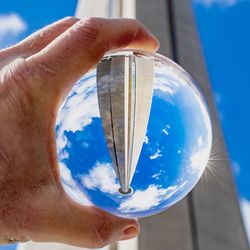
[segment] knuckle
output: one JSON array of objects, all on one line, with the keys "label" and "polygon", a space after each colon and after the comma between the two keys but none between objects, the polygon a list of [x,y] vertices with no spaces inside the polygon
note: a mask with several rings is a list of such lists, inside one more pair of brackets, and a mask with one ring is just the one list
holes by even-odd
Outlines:
[{"label": "knuckle", "polygon": [[35,65],[34,74],[35,72],[37,77],[38,75],[38,77],[46,80],[46,81],[51,78],[54,78],[56,76],[55,71],[51,69],[50,65],[49,65],[50,63],[46,61],[43,61],[39,62],[39,63]]},{"label": "knuckle", "polygon": [[72,28],[72,33],[76,33],[75,40],[74,39],[75,46],[84,47],[84,49],[88,49],[84,52],[87,53],[91,50],[91,57],[96,59],[99,60],[102,55],[107,51],[109,50],[110,46],[110,45],[107,38],[106,40],[107,34],[106,36],[105,31],[108,28],[104,19],[100,18],[90,17],[92,18],[81,19],[83,20],[78,21],[76,25]]},{"label": "knuckle", "polygon": [[11,97],[12,96],[27,96],[28,88],[28,83],[31,76],[31,72],[29,67],[26,62],[24,58],[18,58],[3,69],[0,74],[1,76],[1,81],[5,87],[7,89],[11,91],[12,93]]},{"label": "knuckle", "polygon": [[54,34],[58,34],[58,35],[62,33],[67,29],[77,22],[79,19],[72,16],[68,16],[48,26],[47,27],[47,28],[42,29],[43,33],[45,33],[44,37],[46,38],[50,38],[52,34],[53,39],[54,38]]},{"label": "knuckle", "polygon": [[0,73],[1,82],[3,87],[2,92],[5,96],[7,110],[10,109],[20,113],[20,115],[31,111],[35,103],[35,100],[32,95],[31,86],[30,82],[32,78],[32,74],[31,70],[29,66],[23,58],[19,58],[14,61],[5,67]]},{"label": "knuckle", "polygon": [[12,62],[6,66],[1,70],[1,77],[3,82],[9,82],[22,83],[26,82],[30,75],[30,71],[28,66],[26,63],[25,59],[21,58],[17,58],[19,59],[16,59]]},{"label": "knuckle", "polygon": [[[45,87],[46,85],[50,85],[52,81],[54,81],[56,77],[55,69],[52,69],[51,65],[53,61],[53,58],[50,58],[50,60],[39,60],[38,62],[32,63],[34,62],[27,61],[28,66],[29,70],[30,73],[28,78],[27,79],[30,84],[30,85],[34,85],[36,82],[36,87],[41,86]],[[60,60],[62,56],[58,56],[56,60]]]},{"label": "knuckle", "polygon": [[103,23],[100,18],[96,18],[92,17],[90,18],[84,19],[79,21],[77,24],[77,32],[78,32],[81,39],[84,39],[84,41],[97,41],[100,33],[104,24]]}]

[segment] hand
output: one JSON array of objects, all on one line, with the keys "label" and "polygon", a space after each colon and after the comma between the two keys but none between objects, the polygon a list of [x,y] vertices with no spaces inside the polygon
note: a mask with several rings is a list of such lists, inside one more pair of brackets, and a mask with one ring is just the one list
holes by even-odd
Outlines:
[{"label": "hand", "polygon": [[158,43],[142,24],[130,19],[104,19],[94,18],[83,20],[72,18],[65,18],[35,33],[18,44],[5,50],[0,51],[0,242],[5,243],[17,240],[20,241],[31,240],[35,241],[58,242],[84,247],[93,248],[101,247],[114,241],[128,239],[137,235],[140,230],[136,220],[119,218],[102,211],[94,207],[79,205],[66,195],[60,183],[56,151],[55,132],[55,120],[60,106],[75,82],[101,59],[105,52],[116,49],[127,47],[138,48],[155,51],[158,47]]}]

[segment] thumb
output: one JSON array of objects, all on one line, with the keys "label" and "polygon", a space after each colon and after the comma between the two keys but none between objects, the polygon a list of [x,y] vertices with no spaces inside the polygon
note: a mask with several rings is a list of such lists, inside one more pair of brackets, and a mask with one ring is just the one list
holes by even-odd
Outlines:
[{"label": "thumb", "polygon": [[[33,241],[46,242],[58,242],[70,245],[88,248],[100,248],[113,242],[120,240],[124,240],[132,238],[138,235],[139,231],[139,226],[136,220],[117,217],[92,206],[85,206],[77,203],[70,198],[65,194],[58,195],[58,193],[51,198],[51,194],[55,192],[51,190],[40,197],[35,216],[32,220],[33,221],[32,226],[26,236]],[[41,201],[41,197],[45,197],[47,201],[46,203]]]},{"label": "thumb", "polygon": [[136,220],[132,219],[127,219],[121,218],[114,216],[95,207],[91,206],[82,206],[74,202],[69,205],[70,211],[68,221],[71,223],[67,225],[71,228],[71,237],[67,239],[65,243],[77,246],[82,246],[90,248],[100,248],[113,242],[120,240],[126,240],[137,236],[139,232],[139,226]]}]

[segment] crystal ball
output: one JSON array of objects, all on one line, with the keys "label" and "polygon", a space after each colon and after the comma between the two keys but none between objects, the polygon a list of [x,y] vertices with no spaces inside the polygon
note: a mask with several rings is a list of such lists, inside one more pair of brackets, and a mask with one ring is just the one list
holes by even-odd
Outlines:
[{"label": "crystal ball", "polygon": [[57,151],[62,185],[67,194],[76,201],[83,205],[94,205],[116,216],[139,218],[149,216],[165,210],[179,201],[188,194],[197,183],[205,169],[208,162],[212,143],[212,132],[210,116],[204,100],[195,82],[187,72],[171,60],[159,54],[136,50],[122,50],[105,55],[98,65],[83,76],[74,86],[61,107],[57,117],[56,128]]}]

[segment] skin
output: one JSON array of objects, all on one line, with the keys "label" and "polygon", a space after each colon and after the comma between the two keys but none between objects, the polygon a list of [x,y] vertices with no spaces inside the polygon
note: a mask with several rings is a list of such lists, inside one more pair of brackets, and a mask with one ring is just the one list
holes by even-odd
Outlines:
[{"label": "skin", "polygon": [[116,217],[91,206],[82,206],[73,201],[63,190],[60,181],[56,151],[55,131],[54,127],[58,109],[76,81],[100,60],[106,52],[127,47],[155,51],[159,46],[157,41],[140,22],[130,19],[105,19],[93,18],[81,20],[70,17],[61,20],[33,34],[15,46],[0,51],[0,243],[4,244],[16,241],[23,241],[30,240],[42,242],[59,242],[82,247],[98,248],[118,240],[124,240],[137,236],[139,232],[139,226],[136,220]]}]

